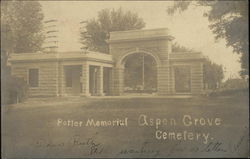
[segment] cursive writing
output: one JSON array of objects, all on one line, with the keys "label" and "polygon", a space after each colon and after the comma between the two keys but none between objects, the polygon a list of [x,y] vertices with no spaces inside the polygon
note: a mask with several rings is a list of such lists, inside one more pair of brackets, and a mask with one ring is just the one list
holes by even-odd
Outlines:
[{"label": "cursive writing", "polygon": [[87,138],[81,138],[80,135],[74,135],[67,140],[67,139],[62,141],[57,141],[50,139],[42,138],[36,141],[35,143],[35,147],[38,148],[62,148],[67,146],[74,147],[80,147],[86,149],[87,149],[88,155],[100,154],[102,153],[104,148],[102,143],[96,141],[95,136]]},{"label": "cursive writing", "polygon": [[249,140],[244,138],[246,138],[246,135],[244,134],[246,134],[248,129],[246,127],[243,133],[239,138],[236,143],[232,145],[231,141],[229,144],[229,146],[230,152],[235,153],[235,152],[239,154],[239,150],[240,151],[244,141],[245,141]]},{"label": "cursive writing", "polygon": [[217,142],[219,141],[215,142],[210,142],[205,148],[200,151],[201,152],[227,152],[227,150],[223,147],[223,143],[221,142]]},{"label": "cursive writing", "polygon": [[148,148],[147,146],[151,143],[146,141],[144,142],[143,142],[141,146],[138,148],[132,148],[122,149],[119,153],[123,155],[132,154],[143,154],[152,155],[152,157],[156,157],[160,155],[160,150]]}]

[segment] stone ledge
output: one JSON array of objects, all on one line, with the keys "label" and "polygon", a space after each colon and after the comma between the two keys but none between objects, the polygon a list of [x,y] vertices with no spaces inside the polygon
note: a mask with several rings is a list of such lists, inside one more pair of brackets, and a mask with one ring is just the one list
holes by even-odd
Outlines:
[{"label": "stone ledge", "polygon": [[159,28],[157,29],[139,30],[120,31],[112,32],[110,34],[110,39],[108,41],[109,43],[121,41],[141,40],[143,40],[155,38],[167,38],[171,40],[174,38],[171,35],[170,37],[169,30],[166,28]]}]

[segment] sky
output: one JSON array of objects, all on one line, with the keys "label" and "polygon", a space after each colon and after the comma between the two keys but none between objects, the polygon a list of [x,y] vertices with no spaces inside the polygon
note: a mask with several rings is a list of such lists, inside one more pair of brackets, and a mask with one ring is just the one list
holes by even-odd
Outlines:
[{"label": "sky", "polygon": [[199,52],[208,57],[212,62],[223,65],[225,76],[224,80],[230,78],[235,78],[239,77],[240,65],[239,61],[240,57],[238,54],[233,53],[233,49],[230,47],[226,47],[226,43],[224,39],[217,41],[214,40],[214,35],[208,26],[209,22],[206,17],[203,17],[203,13],[210,8],[190,6],[189,9],[181,13],[177,13],[172,16],[167,14],[166,9],[174,3],[171,1],[41,1],[41,3],[44,15],[44,20],[57,19],[58,32],[59,51],[76,51],[80,50],[79,35],[80,21],[91,19],[97,17],[99,11],[105,8],[118,8],[122,7],[125,11],[128,10],[138,13],[139,17],[142,17],[147,26],[143,29],[166,28],[170,29],[170,34],[175,38],[173,42],[176,42],[181,45]]}]

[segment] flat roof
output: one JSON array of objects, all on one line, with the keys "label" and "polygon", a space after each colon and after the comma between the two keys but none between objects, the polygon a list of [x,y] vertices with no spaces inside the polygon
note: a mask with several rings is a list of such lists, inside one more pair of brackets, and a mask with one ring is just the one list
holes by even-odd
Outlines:
[{"label": "flat roof", "polygon": [[172,52],[174,53],[170,53],[169,56],[170,61],[181,61],[196,60],[203,60],[201,61],[205,60],[205,57],[201,54],[203,53],[197,52]]},{"label": "flat roof", "polygon": [[136,40],[143,40],[159,38],[167,38],[172,39],[174,38],[170,35],[169,30],[168,28],[159,28],[155,29],[148,29],[136,30],[120,31],[110,32],[110,39],[107,41],[110,43],[119,41]]},{"label": "flat roof", "polygon": [[86,53],[82,51],[71,51],[69,52],[53,52],[45,53],[47,52],[28,53],[18,53],[11,54],[8,61],[11,63],[12,62],[32,61],[49,61],[68,60],[93,60],[106,63],[113,63],[112,55],[108,54],[100,53],[99,52],[87,51]]}]

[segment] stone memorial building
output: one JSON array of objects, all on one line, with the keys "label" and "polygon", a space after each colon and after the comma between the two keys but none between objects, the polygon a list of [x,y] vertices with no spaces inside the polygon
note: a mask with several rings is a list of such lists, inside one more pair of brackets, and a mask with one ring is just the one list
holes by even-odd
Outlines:
[{"label": "stone memorial building", "polygon": [[[148,82],[153,81],[152,89],[155,95],[201,94],[203,91],[203,64],[204,58],[201,53],[191,52],[172,52],[172,42],[173,38],[169,33],[168,29],[163,29],[139,30],[111,32],[109,42],[109,54],[89,51],[82,51],[60,52],[54,51],[48,52],[32,53],[12,54],[9,60],[11,67],[11,71],[12,75],[22,78],[28,83],[30,96],[65,96],[72,95],[95,96],[112,95],[116,96],[123,95],[126,91],[127,85],[126,68],[134,69],[130,63],[131,59],[144,58],[152,63],[152,67],[143,68],[142,79],[142,87],[146,78],[155,79]],[[154,73],[147,75],[147,69],[152,69]]]}]

